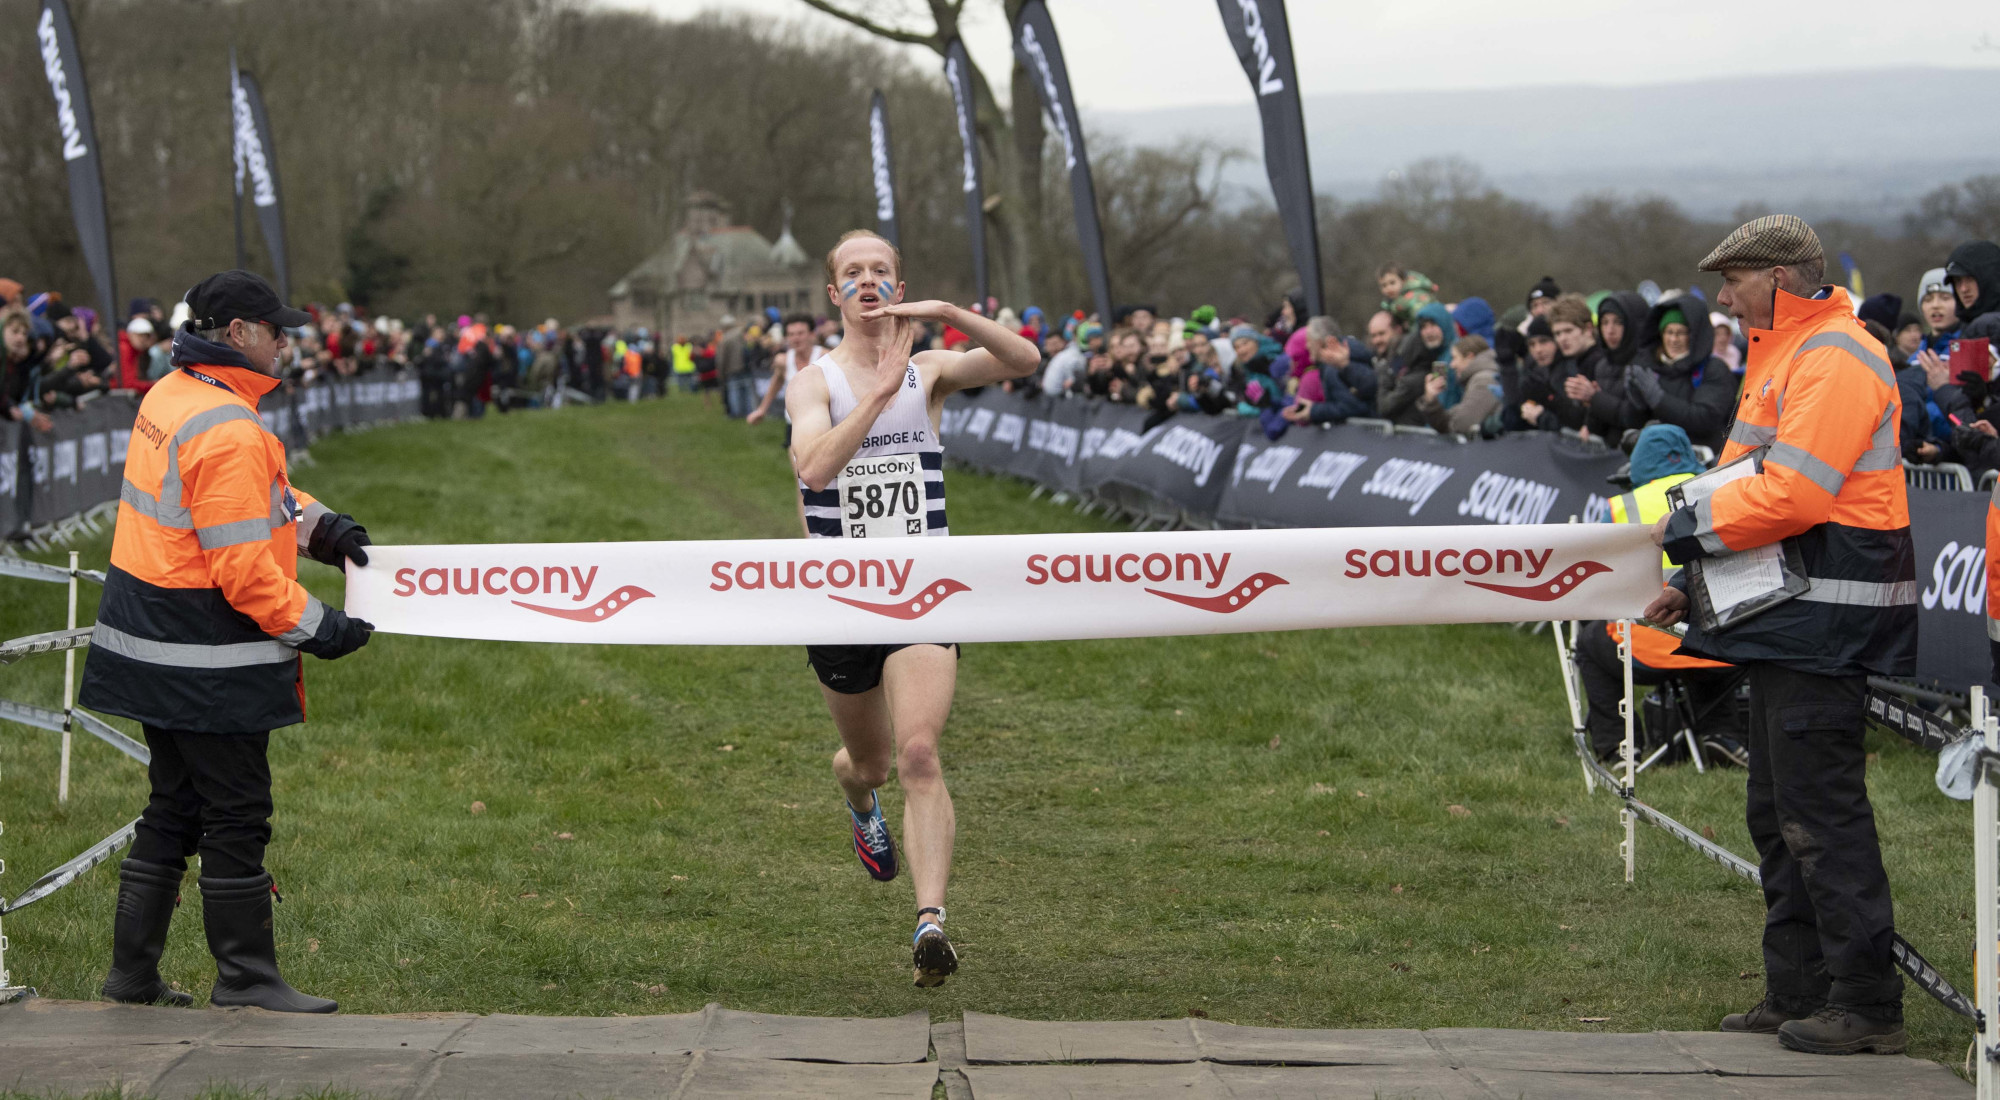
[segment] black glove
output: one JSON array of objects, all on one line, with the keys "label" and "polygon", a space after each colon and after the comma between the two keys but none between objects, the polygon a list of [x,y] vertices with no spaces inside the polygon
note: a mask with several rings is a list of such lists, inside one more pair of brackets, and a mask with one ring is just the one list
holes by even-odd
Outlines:
[{"label": "black glove", "polygon": [[301,651],[325,660],[334,660],[358,650],[367,644],[374,628],[371,623],[349,616],[341,610],[330,608],[325,609],[320,625],[314,636],[298,646]]},{"label": "black glove", "polygon": [[344,570],[346,560],[365,567],[368,563],[368,556],[363,548],[371,544],[366,529],[348,514],[335,513],[322,516],[309,536],[307,554],[318,562]]},{"label": "black glove", "polygon": [[1665,396],[1657,371],[1652,368],[1635,362],[1627,367],[1626,386],[1628,394],[1636,396],[1647,410],[1656,408]]},{"label": "black glove", "polygon": [[1975,410],[1983,410],[1989,395],[1988,381],[1977,371],[1966,371],[1958,374],[1955,379],[1967,399]]}]

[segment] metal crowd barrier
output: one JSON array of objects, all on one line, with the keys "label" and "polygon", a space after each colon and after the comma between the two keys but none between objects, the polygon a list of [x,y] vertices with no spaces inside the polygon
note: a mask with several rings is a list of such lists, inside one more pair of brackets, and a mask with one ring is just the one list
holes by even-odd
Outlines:
[{"label": "metal crowd barrier", "polygon": [[[1759,867],[1637,798],[1636,701],[1632,671],[1631,620],[1622,620],[1625,640],[1617,649],[1624,668],[1624,695],[1619,708],[1626,729],[1614,770],[1605,768],[1591,751],[1584,709],[1586,701],[1576,660],[1575,639],[1580,623],[1558,624],[1553,632],[1572,724],[1572,736],[1588,793],[1602,786],[1621,800],[1620,819],[1624,832],[1619,848],[1627,884],[1635,880],[1635,823],[1643,820],[1747,881],[1761,885]],[[1980,1032],[1983,1051],[1987,1048],[1987,1022],[1994,1019],[1987,996],[2000,1000],[2000,978],[1990,964],[1978,976],[1979,1004],[1958,990],[1898,933],[1890,946],[1899,969],[1940,1004],[1973,1022]],[[1867,715],[1921,747],[1937,748],[1965,734],[1936,718],[1877,689],[1870,693]],[[2000,921],[2000,901],[1991,890],[1996,878],[1992,848],[2000,837],[2000,816],[1995,816],[1979,833],[1990,850],[1976,855],[1981,880],[1977,887],[1983,920]],[[2000,799],[1991,783],[1983,780],[1979,789],[1986,794],[1990,812],[2000,815]],[[1982,1098],[1992,1097],[1985,1082],[1995,1055],[1990,1050],[1981,1063]],[[1979,944],[1995,943],[1992,929],[1982,925]],[[1980,687],[1972,688],[1976,713],[1985,707]]]},{"label": "metal crowd barrier", "polygon": [[[0,576],[66,584],[68,588],[68,624],[65,628],[0,642],[0,666],[29,656],[59,652],[64,654],[63,706],[59,711],[0,698],[0,720],[58,733],[62,737],[58,789],[58,803],[68,802],[73,732],[78,728],[106,742],[143,766],[151,759],[147,748],[100,718],[74,707],[76,651],[89,644],[92,627],[77,625],[77,593],[79,580],[104,581],[104,573],[78,568],[78,553],[70,552],[68,569],[0,554]],[[13,913],[56,892],[127,846],[133,838],[136,818],[96,843],[77,856],[41,876],[22,893],[10,899],[0,894],[0,917]],[[0,926],[0,1004],[35,993],[31,987],[15,984],[7,965],[8,940]],[[5,860],[0,859],[0,876],[6,871]],[[0,839],[5,835],[4,821],[0,821]]]}]

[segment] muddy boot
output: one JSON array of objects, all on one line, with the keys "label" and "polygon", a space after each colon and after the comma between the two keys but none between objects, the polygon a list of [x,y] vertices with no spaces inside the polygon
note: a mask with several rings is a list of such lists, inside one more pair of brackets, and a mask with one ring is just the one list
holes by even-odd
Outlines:
[{"label": "muddy boot", "polygon": [[170,1005],[176,1007],[192,1007],[193,995],[171,989],[162,978],[158,970],[184,871],[135,859],[125,859],[120,866],[120,887],[116,910],[112,966],[100,991],[104,998],[122,1003]]},{"label": "muddy boot", "polygon": [[1867,1052],[1885,1055],[1902,1054],[1908,1046],[1908,1037],[1899,1013],[1893,1021],[1862,1015],[1844,1006],[1830,1003],[1810,1018],[1786,1022],[1778,1030],[1780,1044],[1788,1049],[1815,1054],[1849,1054]]},{"label": "muddy boot", "polygon": [[337,1002],[304,994],[284,982],[277,969],[273,923],[273,880],[267,872],[250,878],[225,879],[204,877],[200,880],[207,940],[219,972],[211,996],[211,1004],[219,1007],[252,1006],[280,1012],[331,1013],[337,1010]]}]

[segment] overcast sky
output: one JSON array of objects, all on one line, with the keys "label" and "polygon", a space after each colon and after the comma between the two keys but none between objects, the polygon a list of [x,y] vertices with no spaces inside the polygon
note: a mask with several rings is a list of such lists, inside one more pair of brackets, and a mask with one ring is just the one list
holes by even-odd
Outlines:
[{"label": "overcast sky", "polygon": [[[1929,0],[1905,7],[1872,0],[1820,0],[1805,11],[1795,2],[1756,0],[1668,5],[1610,0],[1541,0],[1533,4],[1472,0],[1289,0],[1303,93],[1452,89],[1571,83],[1639,84],[1754,74],[1931,65],[2000,69],[2000,7],[1991,0]],[[1214,0],[1050,0],[1080,106],[1086,110],[1120,110],[1250,101],[1250,90],[1228,46]],[[670,18],[687,18],[706,10],[740,11],[827,28],[845,25],[794,0],[594,0],[603,4],[650,10]],[[971,0],[965,33],[971,53],[1004,97],[1010,44],[998,0]],[[838,0],[880,21],[924,8],[915,0]],[[935,55],[912,47],[920,65],[937,65]],[[904,25],[927,30],[919,18]]]}]

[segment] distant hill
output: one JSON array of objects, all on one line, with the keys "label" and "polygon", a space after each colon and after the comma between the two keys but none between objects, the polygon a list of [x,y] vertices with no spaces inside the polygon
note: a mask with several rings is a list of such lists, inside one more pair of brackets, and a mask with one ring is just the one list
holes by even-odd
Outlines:
[{"label": "distant hill", "polygon": [[[1696,215],[1725,218],[1744,202],[1783,207],[1809,217],[1835,215],[1880,223],[1893,222],[1931,188],[1976,174],[2000,172],[2000,113],[1982,107],[2000,100],[2000,69],[1907,68],[1775,77],[1750,77],[1628,87],[1569,85],[1454,91],[1308,95],[1304,103],[1316,187],[1347,199],[1371,194],[1387,174],[1424,158],[1455,156],[1477,165],[1500,189],[1558,207],[1591,192],[1664,195]],[[1169,144],[1182,137],[1210,138],[1261,153],[1261,131],[1253,104],[1089,114],[1090,125],[1146,144]],[[1261,163],[1239,168],[1240,181],[1262,187]],[[1742,105],[1756,105],[1746,124],[1737,124]]]}]

